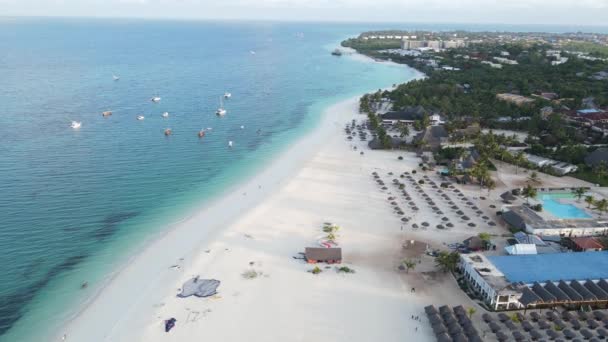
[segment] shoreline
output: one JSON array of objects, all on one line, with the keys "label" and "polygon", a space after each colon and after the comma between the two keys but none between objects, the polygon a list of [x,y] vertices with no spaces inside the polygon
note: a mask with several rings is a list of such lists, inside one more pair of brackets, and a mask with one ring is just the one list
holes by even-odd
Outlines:
[{"label": "shoreline", "polygon": [[[271,164],[252,176],[249,180],[244,181],[238,190],[229,191],[176,223],[133,254],[121,269],[117,270],[93,297],[84,302],[84,306],[54,335],[59,341],[65,333],[67,341],[86,339],[91,340],[91,332],[100,326],[99,322],[107,322],[108,317],[117,317],[112,309],[118,302],[140,302],[144,299],[141,294],[136,301],[128,294],[139,287],[136,280],[147,275],[161,273],[150,282],[156,282],[155,288],[161,287],[168,288],[167,282],[176,276],[176,271],[168,268],[175,264],[180,265],[180,269],[188,268],[192,255],[203,246],[213,241],[214,237],[221,232],[223,227],[238,219],[238,215],[252,209],[275,191],[309,159],[318,151],[337,123],[329,112],[334,108],[350,104],[358,104],[359,95],[339,102],[325,109],[318,124],[274,159]],[[197,230],[195,226],[200,221],[206,221],[212,229]],[[153,271],[146,266],[152,259],[160,263],[155,266]],[[232,208],[232,213],[214,214],[217,210]],[[103,329],[98,336],[102,341],[106,338],[107,329]],[[189,236],[188,241],[180,241],[180,236]],[[172,246],[170,254],[166,250],[167,246]],[[230,207],[235,203],[239,203],[238,207]],[[153,289],[147,288],[146,292],[150,293]],[[118,317],[113,321],[120,321]],[[111,326],[115,329],[116,323]]]},{"label": "shoreline", "polygon": [[[155,289],[146,288],[146,292],[153,292],[159,287],[168,287],[168,278],[175,278],[175,271],[167,268],[173,265],[179,265],[180,269],[186,269],[192,260],[192,256],[206,244],[211,243],[225,228],[238,219],[242,214],[252,210],[284,185],[284,181],[299,171],[301,167],[317,153],[335,126],[344,123],[334,121],[330,112],[335,108],[352,104],[357,113],[359,94],[324,107],[317,123],[274,157],[269,165],[262,167],[249,177],[236,184],[214,199],[202,203],[200,207],[195,207],[182,218],[169,224],[167,230],[162,230],[128,255],[124,265],[110,273],[106,280],[93,295],[80,303],[81,307],[77,309],[67,321],[59,325],[60,329],[52,336],[61,341],[63,334],[67,335],[67,340],[80,340],[79,335],[91,339],[90,332],[104,316],[115,316],[107,306],[112,306],[108,298],[120,298],[114,302],[122,302],[121,298],[132,300],[131,296],[119,293],[121,288],[138,287],[135,274],[154,273],[137,266],[142,264],[142,259],[155,259],[163,264],[154,267],[160,274],[151,281]],[[405,83],[426,76],[421,72],[406,65],[387,61],[377,61],[356,51],[350,58],[367,63],[389,64],[410,69],[415,75],[400,82]],[[154,251],[161,251],[164,244],[168,244],[174,247],[180,245],[179,252],[173,251],[172,259],[164,255],[161,261]],[[194,230],[192,225],[207,218],[212,229]],[[232,214],[224,213],[217,217],[211,213],[239,202],[238,207],[232,209]],[[196,236],[193,241],[179,243],[179,235]],[[104,315],[94,313],[100,305]],[[100,331],[99,337],[105,341],[105,334]],[[383,89],[392,89],[392,85]],[[338,127],[335,131],[341,133]],[[116,323],[111,329],[116,329]],[[144,300],[140,297],[137,302]]]}]

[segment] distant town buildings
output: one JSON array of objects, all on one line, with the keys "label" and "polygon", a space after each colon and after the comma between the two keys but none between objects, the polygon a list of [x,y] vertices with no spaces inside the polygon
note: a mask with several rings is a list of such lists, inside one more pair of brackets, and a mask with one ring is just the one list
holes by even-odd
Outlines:
[{"label": "distant town buildings", "polygon": [[455,48],[466,47],[466,41],[462,39],[454,40],[446,40],[448,41],[440,40],[418,40],[406,38],[403,38],[401,42],[401,48],[405,50],[410,50],[426,48],[434,50],[448,49]]}]

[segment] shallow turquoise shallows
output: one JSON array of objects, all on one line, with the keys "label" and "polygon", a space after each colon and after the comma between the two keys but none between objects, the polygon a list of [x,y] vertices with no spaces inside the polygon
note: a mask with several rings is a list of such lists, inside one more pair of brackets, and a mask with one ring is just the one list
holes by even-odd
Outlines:
[{"label": "shallow turquoise shallows", "polygon": [[[70,19],[0,19],[0,139],[0,305],[0,341],[45,341],[48,333],[70,317],[130,255],[165,228],[261,168],[296,139],[314,127],[324,107],[339,100],[410,79],[417,73],[407,67],[365,62],[347,56],[336,57],[329,54],[343,38],[373,27],[358,25],[194,22]],[[231,91],[232,97],[223,101],[228,114],[219,119],[215,114],[223,94]],[[83,122],[80,130],[69,128],[72,120]],[[211,127],[203,139],[196,137],[200,129]],[[163,134],[168,127],[174,133],[168,137]],[[150,100],[154,96],[162,97],[158,104]],[[113,111],[110,117],[102,117],[103,111]],[[227,141],[235,141],[230,150]],[[86,279],[88,287],[80,289]]]},{"label": "shallow turquoise shallows", "polygon": [[557,193],[553,194],[540,194],[540,198],[542,202],[543,208],[554,216],[560,219],[582,219],[591,218],[592,216],[587,213],[583,210],[572,204],[564,203],[560,203],[558,199],[572,199],[575,197],[571,194],[563,193]]}]

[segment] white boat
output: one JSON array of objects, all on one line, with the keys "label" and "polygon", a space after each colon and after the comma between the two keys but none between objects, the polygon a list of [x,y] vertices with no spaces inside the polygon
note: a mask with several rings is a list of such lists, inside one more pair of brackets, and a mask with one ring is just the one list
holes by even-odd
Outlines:
[{"label": "white boat", "polygon": [[243,129],[246,127],[243,125],[241,125],[240,128]]},{"label": "white boat", "polygon": [[161,101],[161,97],[155,96],[156,97],[152,97],[151,100],[153,102],[157,103]]},{"label": "white boat", "polygon": [[112,115],[112,111],[104,111],[103,113],[102,111],[102,116],[105,117],[111,116]]},{"label": "white boat", "polygon": [[220,97],[220,106],[218,109],[217,108],[216,115],[221,116],[225,115],[227,113],[226,109],[223,108],[223,97]]},{"label": "white boat", "polygon": [[169,113],[167,112],[163,112],[161,116],[164,118],[168,118],[169,117]]},{"label": "white boat", "polygon": [[214,128],[209,127],[206,128],[207,131],[210,131]]},{"label": "white boat", "polygon": [[114,81],[117,81],[121,78],[118,76],[113,74],[112,76]]},{"label": "white boat", "polygon": [[81,122],[73,121],[72,120],[70,127],[74,129],[78,129],[81,128],[81,124],[82,124]]},{"label": "white boat", "polygon": [[229,140],[228,145],[231,149],[233,145],[233,143],[234,142],[230,141]]},{"label": "white boat", "polygon": [[145,119],[146,118],[142,115],[139,115],[136,117],[138,121],[139,119],[140,121]]},{"label": "white boat", "polygon": [[225,92],[224,94],[224,98],[228,99],[232,97],[230,96],[232,96],[230,92]]},{"label": "white boat", "polygon": [[255,51],[251,50],[250,49],[250,54],[253,55],[257,54],[256,53]]}]

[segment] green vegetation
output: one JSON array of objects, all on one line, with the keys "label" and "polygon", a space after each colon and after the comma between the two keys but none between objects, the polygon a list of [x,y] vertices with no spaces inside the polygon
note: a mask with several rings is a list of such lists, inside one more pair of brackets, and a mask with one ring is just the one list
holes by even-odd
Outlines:
[{"label": "green vegetation", "polygon": [[317,275],[321,273],[322,273],[322,269],[317,266],[316,266],[311,270],[309,270],[309,272],[315,275]]},{"label": "green vegetation", "polygon": [[410,259],[406,259],[402,261],[402,265],[405,267],[406,271],[408,274],[410,269],[415,269],[415,268],[417,264],[414,260]]},{"label": "green vegetation", "polygon": [[435,260],[436,267],[445,272],[451,272],[455,270],[458,264],[459,260],[459,252],[450,252],[442,251],[438,253],[438,254]]},{"label": "green vegetation", "polygon": [[472,319],[472,316],[476,313],[476,309],[472,307],[470,307],[467,309],[467,313],[469,317],[469,319]]},{"label": "green vegetation", "polygon": [[582,188],[577,188],[572,190],[572,194],[576,197],[578,201],[585,195],[586,191],[586,189]]},{"label": "green vegetation", "polygon": [[524,188],[522,192],[522,195],[525,199],[526,197],[526,203],[529,204],[529,199],[532,198],[536,198],[537,194],[537,190],[529,184],[527,184]]},{"label": "green vegetation", "polygon": [[355,270],[350,268],[346,266],[340,266],[342,267],[337,267],[336,270],[339,273],[345,273],[350,274],[355,273]]},{"label": "green vegetation", "polygon": [[589,42],[571,42],[564,45],[564,49],[571,51],[576,51],[588,53],[594,56],[600,57],[604,57],[604,58],[608,57],[608,46],[604,45],[597,44]]}]

